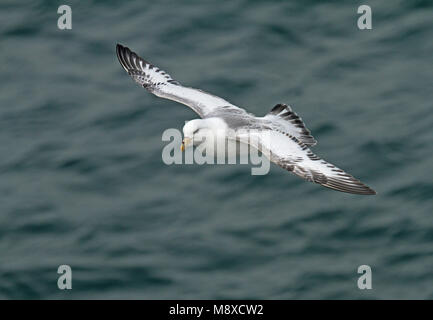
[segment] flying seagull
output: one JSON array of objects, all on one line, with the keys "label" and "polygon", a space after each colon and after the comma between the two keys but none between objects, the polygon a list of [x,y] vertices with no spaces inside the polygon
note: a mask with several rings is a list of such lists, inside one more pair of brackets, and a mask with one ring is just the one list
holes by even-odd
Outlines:
[{"label": "flying seagull", "polygon": [[240,134],[235,136],[227,136],[227,139],[236,139],[241,142],[250,144],[264,153],[269,155],[270,160],[285,169],[307,180],[338,191],[356,194],[369,195],[377,194],[376,192],[349,174],[316,156],[310,149],[317,142],[299,116],[287,104],[278,104],[267,114],[263,117],[257,117],[221,98],[198,89],[183,86],[168,74],[137,55],[128,48],[117,43],[117,56],[124,70],[140,85],[156,96],[178,102],[188,106],[202,118],[187,122],[183,128],[184,138],[182,144],[182,150],[192,143],[194,135],[204,129],[216,132],[239,132],[251,129],[258,130],[254,145],[250,140]]}]

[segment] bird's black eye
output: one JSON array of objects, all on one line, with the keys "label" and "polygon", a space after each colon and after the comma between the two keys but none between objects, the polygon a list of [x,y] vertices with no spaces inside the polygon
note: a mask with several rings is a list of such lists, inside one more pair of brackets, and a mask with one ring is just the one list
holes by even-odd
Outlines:
[{"label": "bird's black eye", "polygon": [[193,133],[194,134],[196,134],[199,130],[200,129],[196,129]]}]

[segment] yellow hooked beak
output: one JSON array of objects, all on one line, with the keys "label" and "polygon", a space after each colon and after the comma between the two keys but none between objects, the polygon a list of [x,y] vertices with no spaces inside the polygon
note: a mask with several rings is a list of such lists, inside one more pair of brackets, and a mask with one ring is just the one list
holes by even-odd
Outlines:
[{"label": "yellow hooked beak", "polygon": [[182,142],[181,147],[181,151],[184,152],[186,147],[188,147],[191,143],[192,139],[190,138],[185,137]]}]

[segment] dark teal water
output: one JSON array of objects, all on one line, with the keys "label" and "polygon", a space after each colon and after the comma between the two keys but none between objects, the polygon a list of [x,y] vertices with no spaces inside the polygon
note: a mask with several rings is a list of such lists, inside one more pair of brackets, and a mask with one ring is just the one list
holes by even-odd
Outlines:
[{"label": "dark teal water", "polygon": [[[373,11],[373,30],[361,31],[356,26],[358,1],[230,1],[226,2],[182,1],[69,1],[73,14],[73,30],[57,30],[58,1],[1,1],[0,11],[0,299],[134,298],[145,299],[187,298],[332,299],[366,298],[433,299],[433,261],[432,100],[433,7],[431,1],[369,1]],[[251,176],[249,166],[166,166],[161,160],[162,132],[168,128],[182,128],[184,121],[198,117],[190,110],[174,102],[158,99],[134,84],[120,67],[115,55],[115,43],[127,45],[183,83],[212,92],[261,116],[278,103],[288,103],[300,114],[319,142],[313,151],[372,186],[379,194],[371,198],[334,192],[299,179],[274,165],[267,176]],[[73,290],[57,290],[57,267],[63,263],[72,266]],[[363,264],[372,266],[373,290],[357,289],[357,267]]]}]

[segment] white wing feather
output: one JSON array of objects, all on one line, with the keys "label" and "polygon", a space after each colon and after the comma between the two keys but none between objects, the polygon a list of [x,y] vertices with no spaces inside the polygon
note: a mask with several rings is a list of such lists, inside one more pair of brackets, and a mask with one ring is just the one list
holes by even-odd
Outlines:
[{"label": "white wing feather", "polygon": [[169,99],[187,105],[203,118],[212,113],[221,107],[230,107],[242,110],[229,102],[221,98],[198,89],[191,88],[183,86],[166,73],[140,57],[128,48],[118,44],[116,48],[117,56],[122,66],[125,70],[133,79],[136,82],[158,97]]},{"label": "white wing feather", "polygon": [[371,194],[376,194],[376,192],[352,176],[333,165],[323,160],[311,152],[309,148],[295,137],[287,133],[279,132],[272,130],[252,132],[251,130],[248,134],[242,134],[237,137],[243,142],[247,143],[260,150],[273,162],[277,164],[281,167],[307,180],[335,190],[349,193],[370,195]]}]

